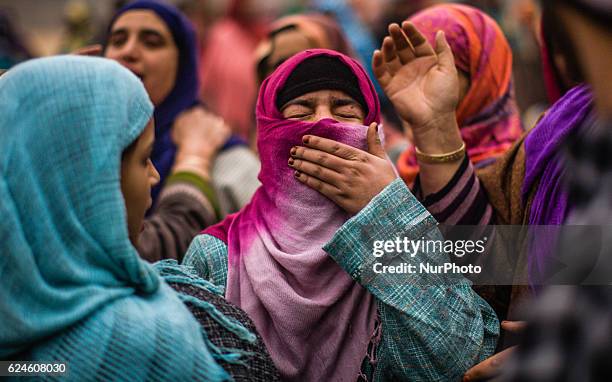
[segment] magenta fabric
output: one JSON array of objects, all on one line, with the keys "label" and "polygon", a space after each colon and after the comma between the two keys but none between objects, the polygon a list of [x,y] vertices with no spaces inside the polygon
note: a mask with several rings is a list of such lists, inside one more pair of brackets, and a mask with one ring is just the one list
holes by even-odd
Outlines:
[{"label": "magenta fabric", "polygon": [[293,171],[287,164],[292,146],[301,145],[302,135],[312,134],[332,139],[365,150],[367,126],[350,125],[327,119],[312,123],[284,119],[275,105],[275,97],[291,72],[304,60],[321,55],[335,56],[348,66],[357,77],[369,110],[364,123],[380,122],[380,107],[374,88],[363,67],[354,60],[340,53],[328,50],[316,49],[299,53],[281,65],[261,86],[257,106],[258,146],[262,164],[259,180],[262,184],[248,205],[219,224],[203,232],[216,237],[228,244],[229,263],[226,298],[246,311],[255,323],[284,379],[294,381],[353,381],[357,379],[374,327],[376,304],[372,296],[351,277],[321,249],[350,216],[324,196],[299,182],[293,175]]}]

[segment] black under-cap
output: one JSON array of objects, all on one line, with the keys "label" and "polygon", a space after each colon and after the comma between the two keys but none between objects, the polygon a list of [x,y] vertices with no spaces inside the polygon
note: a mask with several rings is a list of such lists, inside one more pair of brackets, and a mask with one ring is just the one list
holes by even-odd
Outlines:
[{"label": "black under-cap", "polygon": [[289,101],[307,93],[322,90],[337,90],[342,91],[351,97],[360,104],[366,114],[368,113],[368,107],[359,86],[358,80],[350,68],[336,57],[322,55],[306,59],[298,65],[288,77],[282,89],[278,92],[275,104],[279,110]]}]

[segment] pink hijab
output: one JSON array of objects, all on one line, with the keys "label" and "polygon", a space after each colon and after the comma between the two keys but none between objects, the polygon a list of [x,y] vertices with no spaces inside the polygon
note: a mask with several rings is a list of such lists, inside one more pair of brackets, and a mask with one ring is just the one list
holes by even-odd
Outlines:
[{"label": "pink hijab", "polygon": [[296,381],[356,381],[374,329],[376,305],[373,297],[350,277],[322,248],[350,216],[327,198],[297,181],[287,163],[291,147],[301,144],[302,135],[313,134],[329,138],[362,149],[366,148],[366,126],[347,125],[330,119],[312,123],[284,119],[275,105],[276,96],[293,70],[304,60],[322,55],[336,57],[354,72],[368,107],[365,123],[380,122],[380,107],[374,88],[363,67],[353,59],[332,50],[314,49],[297,54],[282,64],[261,86],[257,106],[258,147],[262,164],[259,179],[262,183],[249,204],[217,225],[203,232],[216,237],[228,244],[229,263],[226,298],[246,311],[255,323],[284,379]]}]

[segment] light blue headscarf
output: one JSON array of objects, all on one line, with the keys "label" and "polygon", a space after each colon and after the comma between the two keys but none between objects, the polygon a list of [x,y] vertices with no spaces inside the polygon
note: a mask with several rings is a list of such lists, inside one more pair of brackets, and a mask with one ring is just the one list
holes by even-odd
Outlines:
[{"label": "light blue headscarf", "polygon": [[178,297],[160,278],[151,266],[140,260],[128,237],[125,206],[120,187],[121,152],[140,135],[153,113],[153,107],[141,82],[130,72],[111,60],[89,57],[61,56],[30,61],[15,67],[0,79],[0,359],[12,359],[20,353],[33,360],[47,361],[58,360],[67,362],[70,380],[110,379],[131,380],[223,380],[228,376],[213,359],[206,343],[206,335]]}]

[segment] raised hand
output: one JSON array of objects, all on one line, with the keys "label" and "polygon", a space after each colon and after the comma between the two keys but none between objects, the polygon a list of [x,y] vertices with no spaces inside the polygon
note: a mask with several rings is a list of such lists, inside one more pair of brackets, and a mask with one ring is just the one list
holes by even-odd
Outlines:
[{"label": "raised hand", "polygon": [[216,152],[227,140],[231,134],[231,129],[222,118],[206,110],[201,106],[197,106],[190,109],[183,111],[175,120],[172,130],[172,137],[177,146],[181,147],[188,147],[195,151],[201,151],[201,155],[209,155],[210,152]]},{"label": "raised hand", "polygon": [[383,40],[382,51],[378,50],[374,53],[372,63],[374,73],[385,92],[394,105],[401,118],[407,122],[417,135],[420,129],[437,128],[439,124],[446,123],[450,119],[454,119],[455,111],[459,98],[459,83],[451,49],[445,38],[444,33],[440,31],[436,36],[435,50],[411,22],[404,22],[401,27],[397,24],[390,24],[389,29],[389,35]]},{"label": "raised hand", "polygon": [[210,170],[215,156],[219,150],[231,135],[231,128],[225,123],[223,119],[207,111],[202,106],[197,106],[181,113],[175,120],[172,130],[172,138],[177,147],[177,151],[174,168],[174,172],[183,171],[190,171],[198,173],[201,177],[207,180],[210,179]]},{"label": "raised hand", "polygon": [[[436,35],[435,50],[411,22],[404,22],[401,27],[397,24],[390,24],[389,35],[383,40],[382,51],[377,50],[374,54],[372,64],[375,75],[403,121],[414,145],[423,153],[431,155],[443,155],[460,149],[463,144],[457,123],[455,113],[459,98],[459,81],[452,52],[443,32],[439,31]],[[435,164],[419,162],[421,187],[424,196],[437,192],[444,187],[456,172],[464,158],[451,162]]]}]

